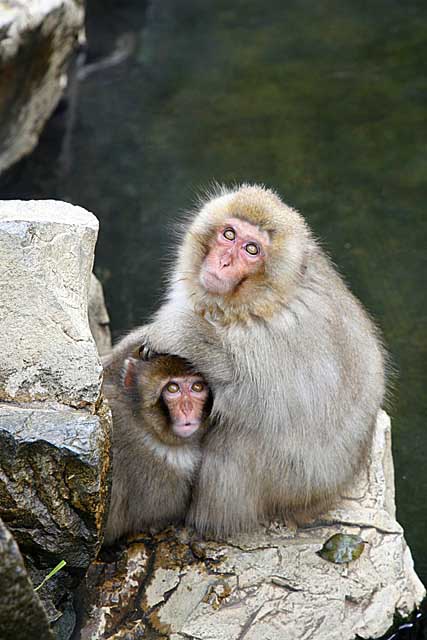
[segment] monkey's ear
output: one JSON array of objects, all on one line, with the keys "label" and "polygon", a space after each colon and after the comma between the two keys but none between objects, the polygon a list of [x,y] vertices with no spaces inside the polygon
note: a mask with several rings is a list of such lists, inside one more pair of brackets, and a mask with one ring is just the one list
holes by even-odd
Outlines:
[{"label": "monkey's ear", "polygon": [[135,384],[136,372],[136,360],[134,357],[130,357],[125,360],[124,365],[122,371],[122,379],[123,385],[125,389],[129,389],[133,388]]}]

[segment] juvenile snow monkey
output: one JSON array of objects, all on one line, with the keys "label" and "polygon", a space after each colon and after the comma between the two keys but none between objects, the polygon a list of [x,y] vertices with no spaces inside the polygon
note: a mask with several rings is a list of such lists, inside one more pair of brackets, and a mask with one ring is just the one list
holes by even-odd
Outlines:
[{"label": "juvenile snow monkey", "polygon": [[208,387],[201,376],[190,371],[187,364],[179,358],[168,356],[160,356],[149,362],[127,358],[122,363],[122,371],[109,367],[110,357],[105,360],[104,391],[111,405],[113,417],[113,476],[111,501],[104,542],[110,544],[123,535],[154,527],[160,527],[184,520],[190,501],[192,482],[201,460],[200,438],[207,425],[209,398]]}]

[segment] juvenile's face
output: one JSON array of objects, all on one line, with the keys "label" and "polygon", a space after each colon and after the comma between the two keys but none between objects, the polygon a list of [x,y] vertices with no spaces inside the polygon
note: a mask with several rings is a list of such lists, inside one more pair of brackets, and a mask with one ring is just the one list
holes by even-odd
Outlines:
[{"label": "juvenile's face", "polygon": [[200,276],[200,282],[208,292],[220,295],[232,294],[241,282],[258,272],[264,264],[267,254],[269,242],[268,234],[248,222],[235,218],[228,218],[218,230],[204,261],[202,265]]},{"label": "juvenile's face", "polygon": [[164,402],[169,412],[171,423],[171,428],[175,435],[183,438],[187,438],[194,434],[200,427],[204,416],[203,411],[209,395],[208,388],[205,382],[200,376],[194,375],[178,376],[172,378],[165,384],[161,393]]}]

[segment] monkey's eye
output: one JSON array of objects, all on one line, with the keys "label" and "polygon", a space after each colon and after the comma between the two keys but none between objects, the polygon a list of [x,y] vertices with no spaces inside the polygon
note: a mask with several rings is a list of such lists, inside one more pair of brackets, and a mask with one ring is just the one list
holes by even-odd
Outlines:
[{"label": "monkey's eye", "polygon": [[257,255],[260,251],[258,246],[254,243],[248,243],[245,247],[246,252],[253,256]]},{"label": "monkey's eye", "polygon": [[191,389],[195,392],[199,393],[203,391],[204,389],[204,384],[201,382],[195,382],[194,384],[193,382]]},{"label": "monkey's eye", "polygon": [[171,382],[166,385],[166,391],[173,394],[178,392],[179,390],[179,386],[177,383]]},{"label": "monkey's eye", "polygon": [[233,228],[229,227],[231,228],[226,228],[223,232],[223,237],[227,238],[226,239],[231,241],[235,239],[236,235],[236,234]]}]

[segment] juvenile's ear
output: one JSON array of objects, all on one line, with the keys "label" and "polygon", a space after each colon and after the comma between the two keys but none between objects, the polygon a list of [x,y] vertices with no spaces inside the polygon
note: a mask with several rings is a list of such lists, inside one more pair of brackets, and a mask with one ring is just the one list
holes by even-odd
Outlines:
[{"label": "juvenile's ear", "polygon": [[134,357],[130,357],[125,360],[122,371],[122,381],[124,388],[128,390],[134,387],[136,380],[136,361]]}]

